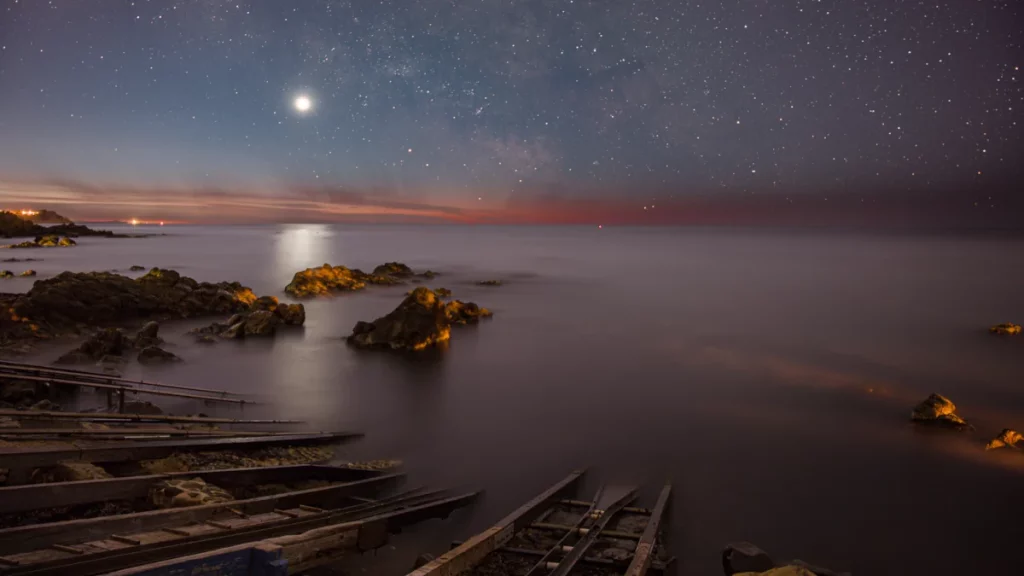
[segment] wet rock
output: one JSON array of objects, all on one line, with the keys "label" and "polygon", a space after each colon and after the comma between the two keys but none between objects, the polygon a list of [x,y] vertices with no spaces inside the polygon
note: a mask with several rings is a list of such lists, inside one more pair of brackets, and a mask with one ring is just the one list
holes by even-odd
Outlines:
[{"label": "wet rock", "polygon": [[53,402],[48,399],[43,399],[30,406],[30,410],[49,411],[60,411],[61,407],[57,404]]},{"label": "wet rock", "polygon": [[143,266],[137,265],[131,265],[129,269],[130,271],[135,272],[145,271],[147,269]]},{"label": "wet rock", "polygon": [[343,266],[332,266],[328,263],[318,268],[310,268],[295,274],[291,282],[285,288],[285,292],[297,298],[306,298],[316,296],[326,295],[337,292],[353,291],[364,289],[366,285],[365,275],[358,271],[349,269]]},{"label": "wet rock", "polygon": [[30,269],[24,271],[18,276],[22,277],[35,277],[38,273],[34,270]]},{"label": "wet rock", "polygon": [[730,544],[724,549],[722,557],[726,575],[730,576],[740,573],[758,573],[773,569],[776,563],[762,550],[749,542],[739,542]]},{"label": "wet rock", "polygon": [[427,270],[419,275],[427,279],[432,279],[439,275],[439,273],[429,270]]},{"label": "wet rock", "polygon": [[998,335],[1019,335],[1022,331],[1022,326],[1011,323],[1002,323],[989,328],[990,333]]},{"label": "wet rock", "polygon": [[114,477],[104,469],[91,463],[76,461],[64,461],[55,466],[33,471],[31,478],[32,483],[53,482],[61,482],[108,479]]},{"label": "wet rock", "polygon": [[913,422],[959,429],[970,429],[971,427],[965,420],[955,413],[956,408],[952,401],[938,394],[933,393],[928,398],[913,409],[911,417]]},{"label": "wet rock", "polygon": [[[432,292],[439,298],[448,298],[452,296],[452,291],[446,288],[441,288],[433,289]],[[407,296],[413,294],[413,290],[406,293]]]},{"label": "wet rock", "polygon": [[198,343],[209,344],[213,344],[217,342],[217,337],[207,334],[205,334],[198,337],[197,340]]},{"label": "wet rock", "polygon": [[146,365],[168,364],[169,363],[180,362],[181,358],[172,353],[155,346],[150,346],[141,350],[137,358],[140,363]]},{"label": "wet rock", "polygon": [[246,337],[251,336],[274,336],[280,319],[274,312],[263,310],[259,310],[249,314],[244,321],[244,334]]},{"label": "wet rock", "polygon": [[477,285],[484,286],[491,286],[496,287],[502,285],[502,281],[498,280],[484,280],[479,282],[478,280]]},{"label": "wet rock", "polygon": [[347,341],[356,347],[367,348],[379,347],[397,350],[421,350],[448,340],[450,336],[450,324],[446,316],[444,303],[431,291],[423,286],[415,290],[391,313],[370,323],[362,322],[357,323]]},{"label": "wet rock", "polygon": [[480,307],[476,304],[471,302],[465,303],[458,300],[449,301],[445,306],[445,314],[449,322],[455,324],[466,324],[478,322],[482,318],[492,317],[493,313],[490,310]]},{"label": "wet rock", "polygon": [[0,270],[0,278],[6,279],[10,278],[14,278],[15,276],[12,271],[6,270]]},{"label": "wet rock", "polygon": [[272,312],[276,310],[279,305],[279,302],[277,298],[273,296],[264,296],[257,299],[251,306],[251,310],[256,311],[268,311]]},{"label": "wet rock", "polygon": [[220,338],[227,339],[240,339],[244,338],[246,325],[245,320],[229,327],[218,334]]},{"label": "wet rock", "polygon": [[1019,450],[1024,447],[1018,445],[1024,438],[1019,432],[1011,429],[1003,429],[995,438],[986,445],[986,450],[991,450],[1005,447],[1010,448],[1015,448]]},{"label": "wet rock", "polygon": [[388,262],[379,266],[378,266],[373,270],[372,274],[378,276],[391,276],[396,278],[409,277],[413,276],[414,274],[413,270],[403,263],[395,262]]},{"label": "wet rock", "polygon": [[274,312],[286,326],[303,326],[306,318],[305,308],[303,304],[279,304]]},{"label": "wet rock", "polygon": [[146,348],[152,346],[160,346],[164,341],[158,336],[160,324],[155,321],[150,321],[143,326],[135,336],[133,344],[135,348]]},{"label": "wet rock", "polygon": [[177,479],[167,480],[157,483],[150,491],[149,498],[152,505],[159,509],[177,508],[229,502],[234,500],[233,496],[222,488],[206,482],[201,478],[196,477],[191,479]]},{"label": "wet rock", "polygon": [[77,246],[76,242],[67,236],[49,235],[44,235],[36,238],[35,240],[23,242],[9,246],[9,248],[21,249],[24,248],[38,248],[61,247],[68,247]]},{"label": "wet rock", "polygon": [[148,401],[130,400],[126,400],[124,404],[124,413],[129,414],[152,415],[162,415],[164,412],[159,407]]},{"label": "wet rock", "polygon": [[120,330],[111,328],[98,331],[77,348],[60,357],[55,363],[62,364],[76,364],[94,362],[109,356],[121,357],[124,351],[132,347],[132,341]]}]

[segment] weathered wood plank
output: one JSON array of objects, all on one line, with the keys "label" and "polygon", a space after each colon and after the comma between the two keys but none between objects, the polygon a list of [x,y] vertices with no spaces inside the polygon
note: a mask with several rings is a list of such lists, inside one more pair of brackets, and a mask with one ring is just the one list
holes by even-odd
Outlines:
[{"label": "weathered wood plank", "polygon": [[671,485],[666,485],[660,493],[656,504],[652,510],[651,517],[647,524],[635,550],[633,559],[626,571],[624,576],[644,576],[650,568],[654,557],[655,548],[662,519],[668,508],[671,497]]}]

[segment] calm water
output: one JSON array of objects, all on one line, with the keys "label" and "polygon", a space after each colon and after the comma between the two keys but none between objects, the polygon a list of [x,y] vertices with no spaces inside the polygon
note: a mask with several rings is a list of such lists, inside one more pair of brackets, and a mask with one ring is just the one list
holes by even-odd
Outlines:
[{"label": "calm water", "polygon": [[[660,229],[412,227],[305,226],[159,229],[168,236],[134,240],[85,239],[77,249],[18,253],[46,259],[33,264],[4,264],[16,272],[29,265],[45,277],[63,270],[125,270],[131,265],[170,267],[201,280],[240,280],[262,294],[279,294],[296,270],[326,262],[368,269],[389,259],[445,274],[431,283],[495,310],[494,321],[455,331],[448,351],[414,358],[349,350],[341,339],[358,320],[371,320],[393,309],[408,287],[382,288],[309,303],[306,330],[269,341],[201,347],[181,334],[195,323],[164,328],[185,364],[161,370],[129,366],[128,374],[251,392],[272,403],[251,412],[310,419],[320,429],[363,429],[368,437],[347,449],[346,456],[398,458],[407,462],[412,483],[486,488],[487,496],[472,512],[405,537],[439,552],[447,542],[481,529],[575,467],[592,465],[595,479],[656,486],[667,479],[676,487],[671,540],[684,574],[720,574],[719,549],[730,540],[752,540],[780,559],[796,557],[858,574],[1021,574],[1024,564],[1017,550],[1024,535],[1024,454],[984,453],[982,443],[1004,427],[1024,428],[1024,339],[1001,340],[984,333],[990,323],[1024,319],[1024,244],[1021,240]],[[925,433],[907,425],[908,408],[934,390],[951,397],[979,429],[973,436]],[[7,291],[28,290],[30,280],[4,280]],[[506,282],[499,289],[474,286],[473,281],[495,278]],[[413,552],[393,552],[407,568]]]}]

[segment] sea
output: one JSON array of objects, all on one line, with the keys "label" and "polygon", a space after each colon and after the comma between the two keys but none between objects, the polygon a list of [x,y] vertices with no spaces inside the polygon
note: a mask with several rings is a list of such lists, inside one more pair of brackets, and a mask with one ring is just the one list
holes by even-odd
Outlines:
[{"label": "sea", "polygon": [[[339,450],[341,459],[401,459],[413,485],[484,491],[477,504],[443,522],[434,521],[402,534],[378,558],[372,573],[402,574],[422,551],[435,554],[489,525],[574,469],[588,468],[587,490],[606,484],[639,484],[648,503],[666,481],[674,486],[668,543],[682,575],[721,575],[721,551],[728,542],[751,541],[780,561],[794,558],[857,575],[1024,574],[1024,452],[984,450],[985,443],[1005,427],[1024,431],[1024,337],[1002,338],[987,333],[990,324],[1024,321],[1024,239],[1010,236],[714,228],[544,227],[295,224],[259,226],[118,226],[114,229],[155,235],[130,239],[81,238],[78,247],[11,251],[10,256],[41,258],[38,262],[1,264],[16,274],[31,267],[41,280],[64,271],[127,271],[132,265],[171,268],[202,281],[240,281],[262,295],[279,296],[296,271],[326,263],[368,270],[388,260],[440,274],[423,285],[450,288],[457,298],[491,308],[495,317],[476,326],[454,327],[449,347],[413,355],[353,350],[343,341],[358,320],[373,320],[395,308],[413,285],[381,287],[306,302],[307,325],[271,339],[199,345],[185,332],[205,322],[165,323],[161,333],[184,363],[166,367],[125,366],[125,376],[248,393],[262,404],[244,408],[161,403],[175,412],[304,419],[313,430],[360,430],[366,437]],[[972,434],[923,429],[908,422],[911,408],[934,391],[950,398],[976,429]],[[66,340],[43,348],[33,360],[47,362],[75,345]],[[34,279],[2,279],[5,292],[28,291]],[[501,286],[478,286],[482,280],[500,280]]]}]

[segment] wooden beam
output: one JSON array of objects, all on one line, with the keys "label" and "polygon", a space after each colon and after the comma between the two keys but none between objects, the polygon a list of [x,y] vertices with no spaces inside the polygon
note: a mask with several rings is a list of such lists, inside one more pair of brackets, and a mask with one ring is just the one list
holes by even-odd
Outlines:
[{"label": "wooden beam", "polygon": [[35,372],[39,374],[53,374],[73,376],[82,379],[93,379],[111,383],[121,383],[129,387],[140,386],[148,386],[202,392],[216,393],[222,395],[239,395],[232,392],[205,388],[166,384],[141,380],[132,380],[97,372],[65,368],[55,368],[47,366],[12,362],[8,361],[0,361],[0,378],[9,375],[15,376],[22,372]]},{"label": "wooden beam", "polygon": [[657,542],[661,521],[668,508],[671,497],[671,485],[665,485],[661,492],[643,533],[635,550],[633,559],[625,572],[625,576],[644,576],[650,568],[654,557],[654,550]]},{"label": "wooden beam", "polygon": [[30,410],[0,409],[0,416],[21,419],[41,419],[122,422],[168,422],[218,424],[250,424],[263,425],[286,424],[301,424],[306,422],[299,420],[275,420],[241,419],[193,416],[178,416],[158,414],[154,415],[133,413],[72,412],[65,412]]},{"label": "wooden beam", "polygon": [[[88,387],[113,391],[119,391],[130,392],[136,395],[140,394],[201,400],[209,402],[215,402],[239,404],[258,404],[252,401],[236,398],[231,398],[158,390],[149,390],[132,387],[94,382],[90,382],[25,375],[10,375],[11,379],[42,382],[82,387]],[[0,374],[0,378],[8,376],[5,374]]]}]

